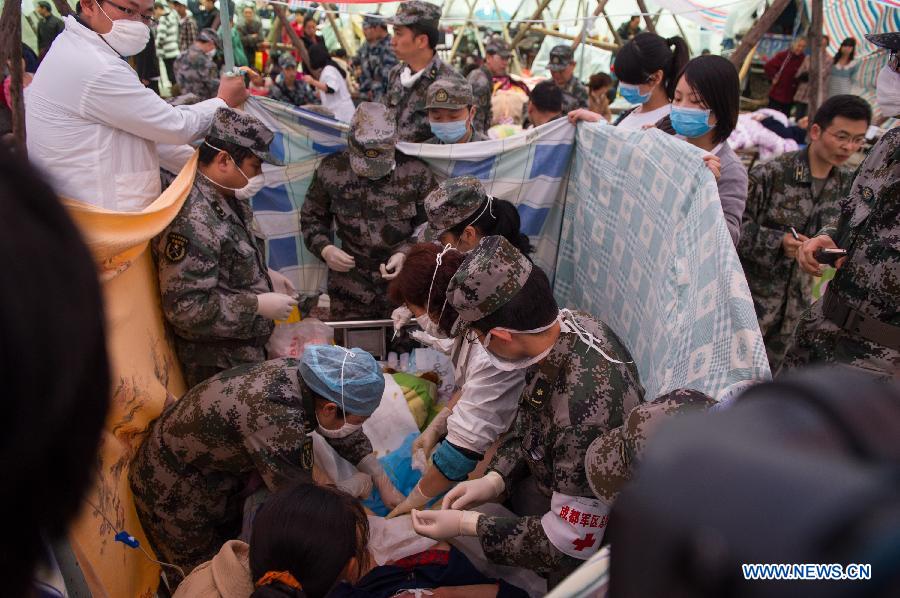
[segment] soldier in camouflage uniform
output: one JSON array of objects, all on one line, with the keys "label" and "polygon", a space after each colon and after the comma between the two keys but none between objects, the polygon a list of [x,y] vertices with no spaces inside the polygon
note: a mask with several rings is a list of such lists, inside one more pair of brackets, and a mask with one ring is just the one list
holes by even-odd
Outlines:
[{"label": "soldier in camouflage uniform", "polygon": [[198,385],[164,411],[154,423],[130,466],[129,478],[136,509],[144,531],[159,559],[175,564],[187,571],[215,556],[224,542],[236,538],[241,530],[242,501],[249,483],[258,478],[272,492],[292,480],[310,480],[314,463],[312,432],[317,430],[341,457],[358,466],[362,472],[337,486],[365,499],[373,483],[402,499],[387,479],[373,452],[371,441],[359,426],[378,408],[384,389],[384,376],[374,357],[357,347],[349,351],[333,345],[308,345],[301,359],[282,358],[228,370]]},{"label": "soldier in camouflage uniform", "polygon": [[588,482],[595,496],[611,507],[621,489],[631,478],[640,461],[649,440],[657,431],[661,425],[675,417],[704,411],[715,405],[715,401],[704,393],[691,389],[676,389],[656,399],[633,408],[622,425],[603,434],[589,445],[585,458],[585,466]]},{"label": "soldier in camouflage uniform", "polygon": [[[820,107],[810,128],[810,145],[802,150],[786,154],[754,167],[749,174],[749,192],[742,220],[740,240],[737,248],[752,296],[772,371],[777,371],[802,313],[812,302],[812,289],[815,279],[801,269],[795,259],[797,249],[803,241],[837,217],[839,211],[838,202],[849,194],[853,176],[852,171],[841,166],[858,147],[869,125],[871,111],[866,102],[855,96],[833,96]],[[815,161],[817,171],[828,167],[825,177],[813,178],[810,161]]]},{"label": "soldier in camouflage uniform", "polygon": [[[391,110],[396,123],[399,141],[421,143],[432,136],[426,108],[427,90],[436,80],[448,78],[464,80],[455,70],[440,59],[435,50],[438,34],[438,25],[441,14],[441,7],[419,0],[411,0],[400,4],[394,17],[388,21],[395,27],[391,43],[398,57],[404,61],[391,69],[387,91],[381,101]],[[415,45],[415,40],[422,35],[429,36],[429,48],[421,49]]]},{"label": "soldier in camouflage uniform", "polygon": [[356,58],[361,70],[359,78],[359,94],[363,100],[380,102],[387,90],[390,72],[399,62],[391,45],[391,37],[387,32],[387,26],[384,18],[379,15],[366,14],[363,19],[363,30],[366,40],[359,49]]},{"label": "soldier in camouflage uniform", "polygon": [[[426,109],[428,113],[430,129],[435,134],[424,142],[431,144],[452,144],[488,140],[486,135],[473,126],[477,115],[477,109],[473,106],[474,100],[471,87],[465,80],[449,79],[442,79],[433,83],[428,89],[426,98]],[[457,138],[461,131],[461,136]]]},{"label": "soldier in camouflage uniform", "polygon": [[[584,462],[588,446],[604,432],[622,425],[624,415],[641,402],[643,390],[627,348],[607,325],[584,313],[558,310],[545,275],[503,237],[489,236],[469,254],[447,287],[448,303],[460,314],[451,333],[477,336],[494,365],[503,370],[526,368],[526,384],[513,428],[504,437],[485,477],[462,483],[448,493],[440,511],[413,511],[413,524],[418,533],[437,539],[469,534],[478,537],[486,556],[495,563],[523,567],[548,576],[551,587],[597,551],[609,507],[594,497],[587,479]],[[483,516],[475,511],[454,511],[499,498],[506,491],[515,507],[525,486],[519,483],[529,475],[538,496],[534,507],[519,510],[517,519]],[[570,524],[566,518],[577,511],[579,519]]]},{"label": "soldier in camouflage uniform", "polygon": [[278,63],[281,69],[270,89],[269,98],[297,106],[301,106],[320,103],[314,90],[298,76],[296,59],[290,53],[285,53],[278,57]]},{"label": "soldier in camouflage uniform", "polygon": [[576,64],[571,46],[564,44],[560,44],[551,49],[547,67],[551,74],[553,81],[563,90],[563,107],[562,112],[565,114],[578,108],[588,108],[589,94],[586,86],[581,83],[574,74]]},{"label": "soldier in camouflage uniform", "polygon": [[[818,273],[821,269],[814,256],[817,249],[838,247],[847,250],[847,257],[837,262],[838,269],[824,296],[803,314],[784,360],[783,370],[820,362],[835,362],[859,369],[879,377],[900,377],[900,128],[895,127],[884,134],[858,169],[848,197],[841,201],[839,219],[822,229],[816,237],[805,242],[798,253],[798,261],[807,272]],[[889,49],[892,53],[890,62],[879,75],[878,100],[883,112],[900,116],[900,33],[867,34],[872,43]]]},{"label": "soldier in camouflage uniform", "polygon": [[190,193],[179,213],[152,244],[157,261],[163,313],[173,329],[175,348],[189,388],[221,371],[238,365],[263,361],[266,357],[264,347],[273,329],[273,319],[283,315],[283,308],[297,303],[290,297],[273,291],[272,281],[261,249],[251,229],[253,216],[249,201],[237,199],[231,187],[243,186],[248,179],[259,174],[261,161],[281,163],[269,153],[269,145],[274,136],[258,119],[232,109],[220,108],[215,114],[212,126],[201,149],[200,162]]},{"label": "soldier in camouflage uniform", "polygon": [[[412,241],[415,228],[426,220],[422,199],[436,186],[434,175],[424,162],[394,151],[397,139],[394,121],[387,108],[381,104],[365,102],[358,107],[351,123],[348,149],[324,158],[315,171],[301,211],[301,229],[306,247],[329,265],[328,292],[331,302],[331,317],[335,319],[363,319],[388,317],[392,310],[387,297],[387,281],[395,277],[402,265],[403,253]],[[342,249],[335,247],[332,230],[335,223]]]},{"label": "soldier in camouflage uniform", "polygon": [[188,49],[176,59],[173,66],[175,75],[175,81],[179,87],[181,94],[193,94],[204,100],[217,97],[219,82],[219,71],[210,54],[215,54],[218,37],[213,29],[203,29]]},{"label": "soldier in camouflage uniform", "polygon": [[494,87],[493,81],[495,76],[505,76],[511,55],[508,45],[503,41],[493,41],[485,47],[485,59],[483,64],[468,75],[467,79],[471,86],[476,103],[477,111],[475,118],[475,125],[477,130],[485,132],[492,126],[492,99]]}]

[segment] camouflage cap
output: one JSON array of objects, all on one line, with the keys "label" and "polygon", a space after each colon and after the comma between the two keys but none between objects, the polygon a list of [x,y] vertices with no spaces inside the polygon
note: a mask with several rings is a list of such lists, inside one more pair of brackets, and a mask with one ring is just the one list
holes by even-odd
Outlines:
[{"label": "camouflage cap", "polygon": [[426,98],[426,109],[441,108],[455,110],[468,107],[474,105],[474,99],[472,87],[468,82],[460,78],[446,78],[437,80],[428,87]]},{"label": "camouflage cap", "polygon": [[410,0],[401,3],[396,12],[394,17],[387,19],[387,23],[394,25],[416,25],[438,29],[441,12],[440,6],[419,0]]},{"label": "camouflage cap", "polygon": [[508,44],[505,40],[500,39],[489,42],[485,48],[485,54],[495,54],[508,59],[511,55],[511,51]]},{"label": "camouflage cap", "polygon": [[385,104],[370,102],[362,102],[357,108],[351,121],[348,139],[348,147],[351,168],[357,175],[372,179],[382,178],[390,172],[395,162],[395,147],[397,140],[396,122]]},{"label": "camouflage cap", "polygon": [[478,179],[472,176],[463,176],[445,180],[425,198],[424,204],[429,224],[431,237],[435,239],[451,228],[472,218],[487,201],[487,196],[481,183]]},{"label": "camouflage cap", "polygon": [[[283,161],[271,155],[270,146],[275,134],[257,118],[246,113],[230,108],[218,108],[215,113],[212,125],[207,134],[207,139],[225,141],[250,150],[255,155],[263,161],[275,165],[283,165]],[[215,146],[215,140],[211,145]]]},{"label": "camouflage cap", "polygon": [[296,68],[298,63],[294,57],[291,53],[286,52],[281,54],[278,58],[278,63],[279,67],[283,69],[288,68]]},{"label": "camouflage cap", "polygon": [[382,15],[378,14],[372,14],[368,13],[363,15],[362,27],[365,28],[381,26],[386,28],[387,24],[386,18]]},{"label": "camouflage cap", "polygon": [[900,32],[887,32],[885,33],[865,34],[866,39],[871,43],[875,45],[892,51],[896,51],[900,50]]},{"label": "camouflage cap", "polygon": [[451,335],[457,336],[463,333],[470,323],[475,322],[495,312],[503,306],[522,289],[531,273],[533,266],[531,262],[503,236],[487,236],[482,239],[477,247],[469,253],[449,283],[447,289],[447,299],[459,315],[451,330]]},{"label": "camouflage cap", "polygon": [[643,455],[647,442],[664,422],[673,417],[706,410],[716,403],[713,399],[700,391],[689,389],[677,389],[632,409],[626,417],[623,425],[603,433],[589,445],[585,455],[585,469],[589,484],[595,496],[608,503],[612,503],[625,483],[631,479],[633,471]]},{"label": "camouflage cap", "polygon": [[212,42],[218,44],[219,42],[219,38],[215,30],[210,28],[206,28],[201,30],[198,34],[196,40],[204,42]]},{"label": "camouflage cap", "polygon": [[550,52],[547,68],[552,71],[561,71],[566,69],[574,60],[574,53],[570,45],[565,44],[561,44],[553,47]]}]

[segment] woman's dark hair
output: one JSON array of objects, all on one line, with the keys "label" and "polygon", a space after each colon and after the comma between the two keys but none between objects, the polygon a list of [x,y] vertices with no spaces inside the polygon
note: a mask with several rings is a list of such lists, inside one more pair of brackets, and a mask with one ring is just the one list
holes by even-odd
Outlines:
[{"label": "woman's dark hair", "polygon": [[665,39],[654,33],[645,32],[639,34],[625,44],[616,55],[614,66],[615,74],[620,81],[633,85],[645,84],[655,72],[661,70],[663,74],[662,85],[670,101],[673,97],[679,74],[689,59],[689,49],[684,39],[678,36]]},{"label": "woman's dark hair", "polygon": [[[445,306],[447,285],[464,260],[464,255],[454,249],[443,254],[441,264],[435,273],[436,260],[443,248],[431,243],[420,243],[413,246],[409,251],[400,274],[388,285],[388,295],[393,304],[400,305],[408,303],[424,307],[430,313],[439,313],[443,310],[438,326],[445,332],[449,332],[457,317],[457,312],[448,302]],[[429,288],[431,288],[431,301],[428,301]],[[431,281],[434,275],[433,287]]]},{"label": "woman's dark hair", "polygon": [[[852,62],[855,56],[855,52],[857,44],[857,40],[853,37],[849,37],[844,39],[841,43],[841,47],[848,46],[852,47],[849,57],[849,61]],[[833,63],[837,64],[840,59],[841,55],[840,46],[834,56]]]},{"label": "woman's dark hair", "polygon": [[494,312],[484,318],[472,323],[472,327],[483,333],[487,333],[491,329],[497,327],[509,328],[515,330],[529,330],[548,325],[557,317],[559,310],[547,277],[541,268],[534,264],[532,271],[523,287],[511,300]]},{"label": "woman's dark hair", "polygon": [[239,167],[244,159],[254,155],[250,149],[219,139],[211,138],[207,138],[205,143],[200,143],[198,160],[201,165],[208,165],[213,161],[220,151],[224,151],[229,154]]},{"label": "woman's dark hair", "polygon": [[608,87],[612,86],[612,79],[610,75],[603,72],[592,74],[589,80],[589,89],[593,91],[601,89],[604,87]]},{"label": "woman's dark hair", "polygon": [[4,483],[0,503],[8,518],[0,544],[0,573],[4,581],[4,595],[28,596],[35,566],[45,554],[45,544],[64,536],[73,517],[86,505],[82,502],[97,467],[97,451],[111,396],[101,293],[95,263],[80,233],[52,189],[28,162],[0,143],[0,253],[4,258],[0,281],[4,291],[0,300],[0,375],[3,381],[4,431],[0,439],[0,460],[3,464]]},{"label": "woman's dark hair", "polygon": [[716,117],[713,140],[717,144],[726,141],[737,125],[740,106],[740,88],[739,75],[735,67],[729,60],[717,55],[706,55],[691,59],[677,77],[676,82],[684,76],[689,86],[696,94],[704,107],[710,110]]},{"label": "woman's dark hair", "polygon": [[333,587],[351,558],[355,557],[362,568],[367,565],[369,532],[368,519],[360,503],[350,495],[334,488],[305,482],[296,482],[281,489],[265,502],[254,519],[250,545],[250,571],[254,584],[267,573],[287,571],[299,582],[303,590],[296,590],[283,583],[277,582],[256,588],[250,598],[325,597]]},{"label": "woman's dark hair", "polygon": [[467,226],[473,226],[481,236],[503,236],[521,252],[526,255],[530,254],[532,250],[531,244],[527,235],[523,234],[520,230],[521,225],[520,216],[516,207],[508,201],[494,198],[491,207],[487,210],[487,202],[483,203],[476,212],[477,219],[464,221],[448,230],[457,237],[461,236]]},{"label": "woman's dark hair", "polygon": [[308,50],[310,66],[314,69],[318,70],[330,65],[335,68],[340,72],[342,78],[346,77],[346,74],[342,68],[333,60],[326,47],[320,44],[312,45]]}]

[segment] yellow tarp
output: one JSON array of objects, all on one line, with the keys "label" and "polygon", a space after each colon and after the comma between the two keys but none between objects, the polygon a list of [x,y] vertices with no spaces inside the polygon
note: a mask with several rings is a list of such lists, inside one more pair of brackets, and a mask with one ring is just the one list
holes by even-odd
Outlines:
[{"label": "yellow tarp", "polygon": [[185,390],[182,375],[164,327],[156,270],[147,244],[177,215],[191,188],[197,163],[196,153],[168,189],[141,213],[122,213],[101,209],[80,202],[62,199],[81,230],[96,260],[104,295],[111,374],[112,399],[99,454],[95,463],[97,479],[88,499],[116,524],[114,530],[93,507],[86,504],[70,533],[70,541],[94,597],[153,597],[160,569],[139,551],[114,541],[114,535],[123,529],[134,535],[151,554],[135,512],[128,482],[129,464],[150,423],[161,414],[168,397],[180,397]]}]

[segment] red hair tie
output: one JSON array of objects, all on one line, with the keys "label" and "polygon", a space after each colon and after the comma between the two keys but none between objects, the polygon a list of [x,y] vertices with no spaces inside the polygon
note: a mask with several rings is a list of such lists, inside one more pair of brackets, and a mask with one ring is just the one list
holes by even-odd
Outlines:
[{"label": "red hair tie", "polygon": [[291,573],[287,571],[269,571],[262,576],[256,583],[256,587],[260,587],[279,582],[290,587],[299,590],[303,589],[301,585]]}]

